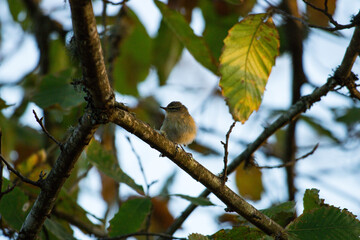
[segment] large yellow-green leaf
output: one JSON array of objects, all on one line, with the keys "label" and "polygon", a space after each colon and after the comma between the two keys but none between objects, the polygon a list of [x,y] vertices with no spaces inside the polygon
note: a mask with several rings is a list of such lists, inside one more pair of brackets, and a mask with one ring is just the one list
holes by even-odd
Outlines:
[{"label": "large yellow-green leaf", "polygon": [[234,119],[243,123],[246,121],[253,111],[259,108],[268,78],[275,62],[275,58],[279,53],[279,37],[277,29],[273,23],[272,18],[267,16],[267,14],[257,14],[255,15],[250,15],[232,27],[224,41],[224,49],[220,59],[220,71],[221,75],[220,86],[222,89],[222,93],[225,98]]}]

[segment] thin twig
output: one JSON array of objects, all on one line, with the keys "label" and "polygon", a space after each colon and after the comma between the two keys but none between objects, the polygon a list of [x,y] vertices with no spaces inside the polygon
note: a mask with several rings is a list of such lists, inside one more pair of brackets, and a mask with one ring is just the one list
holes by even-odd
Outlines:
[{"label": "thin twig", "polygon": [[69,189],[68,192],[70,195],[74,190],[75,192],[76,187],[77,187],[79,182],[86,177],[91,169],[92,169],[93,165],[89,165],[85,171],[84,173],[83,173],[79,176],[77,178]]},{"label": "thin twig", "polygon": [[0,194],[0,201],[1,199],[4,195],[10,193],[13,189],[14,191],[14,188],[18,185],[16,183],[12,183],[14,184],[10,187],[8,186],[6,190],[2,191]]},{"label": "thin twig", "polygon": [[60,150],[64,149],[63,148],[62,144],[53,137],[46,129],[42,122],[43,118],[42,116],[40,119],[39,119],[34,109],[33,112],[33,113],[37,122],[38,122],[42,129],[45,134],[60,147]]},{"label": "thin twig", "polygon": [[335,27],[337,27],[342,26],[342,25],[338,23],[338,22],[334,20],[332,14],[331,15],[328,11],[328,6],[327,2],[329,1],[325,0],[324,3],[324,9],[322,9],[307,1],[308,0],[303,0],[304,3],[314,9],[324,14]]},{"label": "thin twig", "polygon": [[[332,32],[340,30],[352,28],[356,26],[358,24],[355,22],[351,22],[353,23],[343,25],[338,23],[334,20],[332,21],[336,22],[336,23],[335,27],[327,27],[311,24],[310,24],[306,21],[303,19],[292,15],[284,11],[273,5],[267,0],[265,0],[272,8],[273,11],[278,13],[290,19],[295,20],[300,22],[304,25],[308,27],[313,28],[321,29],[323,30]],[[330,21],[332,20],[328,20],[332,23],[334,23]]]},{"label": "thin twig", "polygon": [[186,240],[186,238],[176,237],[167,234],[159,233],[149,233],[140,232],[136,233],[133,233],[119,236],[115,237],[103,238],[99,238],[99,240],[116,240],[125,239],[129,237],[138,236],[154,236],[161,237],[167,239],[173,239],[182,240]]},{"label": "thin twig", "polygon": [[1,153],[0,155],[0,160],[6,165],[8,170],[14,173],[20,180],[24,182],[41,188],[41,182],[43,179],[43,178],[45,175],[41,172],[39,176],[39,180],[35,182],[25,177],[19,172],[12,167],[4,158]]},{"label": "thin twig", "polygon": [[59,209],[55,208],[52,210],[52,214],[59,218],[60,218],[70,223],[70,224],[75,226],[84,232],[90,235],[92,235],[98,237],[106,237],[107,235],[106,231],[104,230],[102,225],[98,225],[91,223],[86,222],[88,221],[83,221],[82,217],[80,216],[73,215],[73,214],[62,211]]},{"label": "thin twig", "polygon": [[140,156],[137,153],[132,143],[130,138],[127,135],[126,138],[127,139],[132,150],[138,161],[138,162],[140,169],[141,172],[143,176],[144,181],[147,188],[147,191],[146,195],[150,194],[149,193],[149,189],[150,185],[148,183],[144,170],[141,160]]},{"label": "thin twig", "polygon": [[296,159],[294,160],[296,161],[286,162],[286,163],[275,166],[256,166],[257,168],[262,169],[270,169],[286,167],[294,165],[297,161],[304,159],[311,155],[315,152],[319,145],[319,143],[317,143],[311,151],[300,157]]},{"label": "thin twig", "polygon": [[[143,177],[146,187],[146,195],[149,196],[150,185],[148,183],[146,176],[141,160],[140,156],[137,153],[132,143],[131,139],[127,136],[126,135],[126,139],[127,139],[132,150],[138,161],[138,163],[140,168],[141,174],[142,172]],[[149,231],[152,209],[151,210],[147,217],[145,227],[145,232],[147,233]],[[149,240],[150,235],[146,235],[146,239]]]},{"label": "thin twig", "polygon": [[227,176],[227,172],[228,154],[228,148],[229,138],[232,131],[236,124],[236,121],[234,121],[230,127],[226,135],[226,139],[225,143],[221,141],[224,147],[224,167],[222,176],[223,184],[224,185],[227,181],[228,180]]}]

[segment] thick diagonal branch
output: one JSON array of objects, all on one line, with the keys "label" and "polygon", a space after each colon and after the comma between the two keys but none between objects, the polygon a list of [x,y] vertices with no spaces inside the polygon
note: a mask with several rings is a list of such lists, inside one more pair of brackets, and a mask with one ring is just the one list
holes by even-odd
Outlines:
[{"label": "thick diagonal branch", "polygon": [[266,233],[270,235],[277,236],[281,239],[287,239],[284,229],[271,219],[264,215],[225,185],[223,185],[223,181],[197,162],[184,151],[177,148],[175,144],[156,131],[151,127],[138,119],[130,113],[120,109],[117,109],[114,113],[113,118],[111,121],[137,136],[152,147],[156,149],[166,156],[181,168],[188,174],[196,180],[200,182],[219,198],[224,203],[225,203],[230,211],[235,211]]},{"label": "thick diagonal branch", "polygon": [[69,176],[74,165],[84,148],[88,144],[94,133],[98,125],[93,125],[91,117],[86,113],[81,119],[79,125],[73,130],[71,135],[63,146],[63,149],[54,166],[46,178],[42,183],[41,191],[21,228],[18,239],[30,240],[35,239],[41,228],[45,220],[50,214],[63,184]]},{"label": "thick diagonal branch", "polygon": [[78,124],[72,131],[69,138],[64,143],[60,154],[48,176],[42,183],[42,188],[40,193],[21,228],[18,239],[23,239],[30,240],[35,239],[40,230],[45,220],[50,214],[55,203],[58,195],[64,183],[69,176],[74,165],[85,147],[89,142],[98,126],[98,122],[106,123],[106,115],[110,114],[114,101],[114,94],[110,86],[107,76],[97,29],[91,1],[75,0],[70,1],[75,40],[83,74],[83,82],[88,92],[88,102],[92,110],[96,109],[96,115],[88,110],[81,118]]},{"label": "thick diagonal branch", "polygon": [[77,0],[70,0],[72,19],[77,52],[81,61],[83,73],[84,83],[85,86],[90,93],[92,102],[95,108],[102,109],[110,109],[113,105],[115,100],[113,92],[109,82],[104,62],[103,53],[97,29],[96,22],[94,15],[91,1]]},{"label": "thick diagonal branch", "polygon": [[[329,78],[327,82],[322,86],[314,90],[312,94],[303,97],[288,110],[262,132],[255,141],[250,144],[243,152],[234,159],[228,167],[228,174],[232,173],[243,162],[250,158],[253,153],[271,136],[279,129],[289,123],[293,119],[303,112],[310,108],[312,104],[320,100],[320,98],[326,95],[338,85],[337,79],[341,81],[341,79],[349,79],[353,65],[360,52],[360,28],[356,27],[350,43],[344,56],[341,64],[336,71],[333,77]],[[189,205],[167,230],[165,233],[170,234],[174,234],[180,227],[190,214],[196,209],[197,205],[193,204],[189,204]],[[198,197],[207,197],[211,192],[206,188]]]}]

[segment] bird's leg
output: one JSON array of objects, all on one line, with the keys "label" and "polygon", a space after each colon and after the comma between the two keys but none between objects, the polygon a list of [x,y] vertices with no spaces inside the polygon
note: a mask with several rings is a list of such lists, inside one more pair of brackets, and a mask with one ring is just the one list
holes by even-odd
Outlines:
[{"label": "bird's leg", "polygon": [[[177,145],[177,149],[179,145],[181,149],[191,158],[193,158],[192,154],[188,152],[186,152],[182,145],[178,144]],[[184,144],[184,146],[185,146],[185,145]]]}]

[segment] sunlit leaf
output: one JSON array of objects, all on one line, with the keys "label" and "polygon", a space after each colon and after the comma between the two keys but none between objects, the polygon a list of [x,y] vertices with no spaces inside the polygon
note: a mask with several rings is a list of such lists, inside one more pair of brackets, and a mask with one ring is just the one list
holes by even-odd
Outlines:
[{"label": "sunlit leaf", "polygon": [[114,64],[114,83],[115,90],[122,94],[138,95],[137,84],[144,80],[147,76],[149,72],[151,59],[151,39],[146,30],[134,12],[128,7],[124,6],[122,10],[124,12],[120,17],[120,21],[116,26],[120,32],[116,34],[122,34],[119,49],[119,55]]},{"label": "sunlit leaf", "polygon": [[304,213],[287,226],[287,230],[289,234],[290,239],[331,239],[344,240],[355,239],[359,239],[360,233],[360,221],[351,213],[346,210],[347,209],[341,210],[332,206],[323,206]]},{"label": "sunlit leaf", "polygon": [[161,21],[159,29],[158,34],[154,40],[153,53],[153,60],[155,67],[156,67],[160,85],[164,85],[173,68],[179,60],[183,49],[183,45],[178,39],[175,34],[167,25],[164,21]]},{"label": "sunlit leaf", "polygon": [[141,229],[142,226],[150,211],[151,207],[151,202],[150,198],[134,198],[136,199],[131,199],[123,203],[120,208],[118,212],[110,222],[109,232],[109,236],[114,237],[112,236],[117,236],[136,232]]},{"label": "sunlit leaf", "polygon": [[28,158],[24,161],[17,165],[17,167],[18,171],[22,173],[25,176],[34,181],[36,181],[39,179],[39,175],[43,170],[43,172],[47,172],[50,170],[50,166],[46,164],[46,153],[44,149],[42,149],[37,152],[34,153]]},{"label": "sunlit leaf", "polygon": [[[0,205],[0,210],[1,218],[8,224],[13,228],[19,231],[23,223],[30,208],[30,204],[27,196],[16,186],[11,192],[6,194],[1,198]],[[3,182],[2,191],[4,191],[13,185],[7,179],[3,178]]]},{"label": "sunlit leaf", "polygon": [[201,197],[192,197],[187,195],[179,194],[173,194],[170,196],[177,196],[189,201],[194,204],[196,205],[203,206],[210,206],[214,205],[209,199]]},{"label": "sunlit leaf", "polygon": [[139,193],[144,194],[142,186],[136,184],[134,180],[125,173],[122,170],[119,166],[116,159],[111,152],[104,149],[98,141],[93,140],[88,147],[87,152],[87,157],[88,161],[97,167],[101,171],[105,174],[117,181],[121,183],[124,183]]},{"label": "sunlit leaf", "polygon": [[155,3],[161,12],[164,20],[177,36],[179,39],[198,62],[211,71],[215,74],[218,74],[217,63],[215,59],[212,55],[205,42],[201,37],[196,36],[191,28],[184,18],[180,13],[170,9],[163,3],[157,0],[155,2]]},{"label": "sunlit leaf", "polygon": [[77,239],[72,236],[72,233],[68,232],[62,225],[55,221],[49,218],[47,218],[44,224],[48,231],[49,231],[57,237],[57,239],[62,240],[74,240]]},{"label": "sunlit leaf", "polygon": [[206,236],[198,233],[193,233],[189,235],[188,238],[190,240],[209,240],[211,239]]},{"label": "sunlit leaf", "polygon": [[71,69],[69,69],[56,74],[50,74],[43,78],[41,82],[32,99],[39,107],[44,108],[54,107],[59,106],[63,108],[63,109],[67,109],[72,107],[77,106],[84,101],[84,93],[75,90],[73,85],[71,83],[74,71]]},{"label": "sunlit leaf", "polygon": [[250,167],[245,169],[243,168],[244,164],[242,163],[236,170],[235,175],[236,185],[240,194],[245,198],[256,201],[261,199],[261,195],[264,189],[263,187],[262,180],[262,173],[259,168],[257,168],[253,166]]},{"label": "sunlit leaf", "polygon": [[243,123],[245,122],[254,110],[258,110],[260,106],[265,87],[273,65],[275,64],[275,59],[279,52],[279,36],[271,17],[269,17],[265,14],[258,14],[254,15],[250,15],[237,24],[230,30],[228,35],[224,41],[224,49],[220,59],[221,64],[220,69],[221,76],[220,85],[224,96],[234,119]]}]

